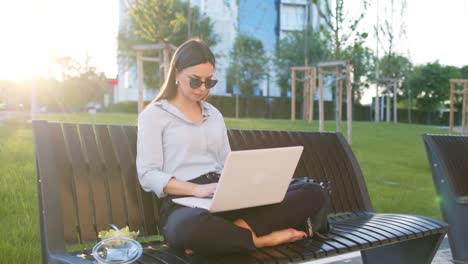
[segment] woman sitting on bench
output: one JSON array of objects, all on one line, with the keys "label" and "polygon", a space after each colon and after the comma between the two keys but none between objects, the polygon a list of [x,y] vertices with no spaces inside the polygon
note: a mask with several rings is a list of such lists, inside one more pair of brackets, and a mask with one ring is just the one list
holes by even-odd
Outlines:
[{"label": "woman sitting on bench", "polygon": [[222,114],[212,105],[204,101],[208,97],[210,89],[216,85],[217,81],[214,77],[215,57],[207,45],[200,40],[193,39],[184,43],[176,50],[171,62],[168,76],[161,88],[158,95],[138,117],[137,167],[140,184],[145,191],[153,191],[162,201],[160,211],[160,230],[169,245],[176,248],[183,248],[189,254],[193,252],[222,253],[247,251],[262,247],[273,246],[302,239],[308,235],[302,230],[307,218],[315,215],[323,206],[325,198],[323,188],[315,183],[303,182],[290,185],[284,200],[277,204],[217,213],[211,213],[203,209],[186,207],[174,204],[171,199],[181,196],[210,197],[214,192],[225,160],[230,150],[225,123]]}]

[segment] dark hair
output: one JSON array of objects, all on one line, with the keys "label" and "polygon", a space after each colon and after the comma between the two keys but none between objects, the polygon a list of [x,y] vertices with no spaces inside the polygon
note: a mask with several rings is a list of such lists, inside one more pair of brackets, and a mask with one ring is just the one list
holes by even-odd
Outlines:
[{"label": "dark hair", "polygon": [[215,68],[215,59],[214,55],[206,43],[204,43],[201,39],[195,38],[187,41],[180,45],[176,50],[171,60],[169,68],[168,75],[160,89],[159,93],[156,97],[151,103],[153,103],[163,99],[173,99],[177,94],[177,86],[175,82],[176,71],[180,72],[186,68],[200,64],[207,63],[212,64]]}]

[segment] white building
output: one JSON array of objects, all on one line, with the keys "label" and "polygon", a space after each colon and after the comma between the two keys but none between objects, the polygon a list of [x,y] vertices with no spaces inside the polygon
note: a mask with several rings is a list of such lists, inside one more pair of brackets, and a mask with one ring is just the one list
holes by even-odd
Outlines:
[{"label": "white building", "polygon": [[[219,37],[218,43],[213,49],[217,60],[215,75],[219,82],[211,93],[218,95],[230,95],[226,91],[226,75],[230,62],[230,55],[235,38],[239,32],[252,35],[260,39],[263,43],[268,56],[273,56],[278,38],[282,37],[290,31],[302,31],[307,24],[307,18],[314,28],[318,28],[320,20],[314,7],[306,0],[188,0],[192,6],[197,6],[200,10],[201,14],[209,17],[213,24],[213,30]],[[136,66],[119,60],[119,67],[118,84],[113,97],[113,102],[137,101],[138,92]],[[263,95],[282,96],[276,82],[274,65],[270,65],[269,75],[260,83],[259,88]],[[119,18],[121,26],[127,18],[129,5],[133,0],[120,0],[120,11]],[[144,88],[144,100],[150,100],[154,98],[159,90]]]}]

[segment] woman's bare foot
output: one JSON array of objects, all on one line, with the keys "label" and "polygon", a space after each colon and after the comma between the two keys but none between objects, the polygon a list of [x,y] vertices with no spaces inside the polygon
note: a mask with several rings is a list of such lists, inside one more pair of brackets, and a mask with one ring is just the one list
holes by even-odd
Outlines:
[{"label": "woman's bare foot", "polygon": [[185,254],[190,255],[194,254],[194,251],[190,249],[185,249]]},{"label": "woman's bare foot", "polygon": [[293,242],[302,239],[306,238],[306,233],[295,229],[291,228],[275,231],[267,235],[262,236],[258,237],[257,236],[246,222],[242,219],[239,219],[232,222],[236,225],[242,228],[247,229],[251,232],[254,244],[258,248],[271,246],[275,246],[281,244],[289,242]]},{"label": "woman's bare foot", "polygon": [[267,243],[271,243],[271,245],[265,245],[268,246],[273,246],[285,243],[292,242],[303,239],[306,237],[306,233],[292,228],[289,228],[281,230],[275,231],[265,236],[259,238],[269,237]]}]

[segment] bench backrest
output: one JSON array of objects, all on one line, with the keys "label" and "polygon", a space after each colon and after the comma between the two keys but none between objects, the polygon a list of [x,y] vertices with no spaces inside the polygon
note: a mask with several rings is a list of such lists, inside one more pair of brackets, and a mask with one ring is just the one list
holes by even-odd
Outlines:
[{"label": "bench backrest", "polygon": [[[135,165],[137,126],[115,125],[61,123],[42,121],[33,121],[33,130],[35,139],[42,243],[53,248],[64,246],[59,243],[73,244],[96,241],[98,230],[109,229],[109,222],[121,227],[127,225],[133,230],[139,230],[144,235],[158,235],[157,225],[158,221],[158,200],[155,195],[143,191],[138,182]],[[296,132],[228,129],[230,143],[233,150],[303,145],[304,151],[294,177],[311,177],[318,181],[331,182],[333,212],[372,211],[368,192],[358,164],[348,144],[340,133]]]},{"label": "bench backrest", "polygon": [[447,182],[454,198],[461,197],[468,197],[468,136],[433,135],[425,134],[423,138],[431,165],[434,181],[437,188],[441,181]]}]

